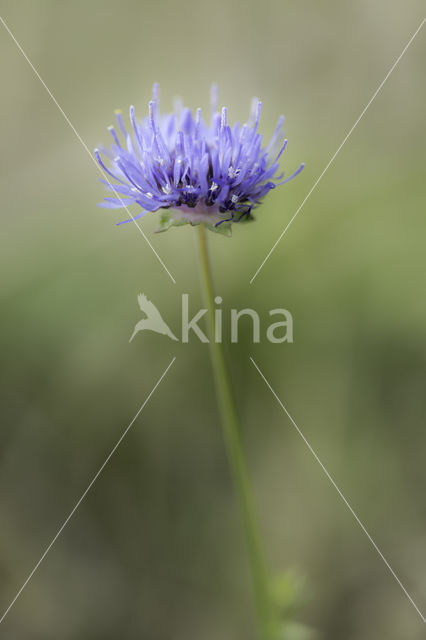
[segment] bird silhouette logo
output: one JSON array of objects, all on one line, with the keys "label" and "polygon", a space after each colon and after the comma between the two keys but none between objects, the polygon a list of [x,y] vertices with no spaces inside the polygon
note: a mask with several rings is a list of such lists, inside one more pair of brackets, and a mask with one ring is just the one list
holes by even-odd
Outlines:
[{"label": "bird silhouette logo", "polygon": [[169,327],[164,321],[160,313],[156,307],[144,294],[140,293],[138,296],[138,303],[141,310],[146,316],[146,318],[141,319],[135,326],[132,336],[131,336],[129,341],[130,343],[139,331],[148,330],[165,335],[175,341],[179,340],[173,333]]}]

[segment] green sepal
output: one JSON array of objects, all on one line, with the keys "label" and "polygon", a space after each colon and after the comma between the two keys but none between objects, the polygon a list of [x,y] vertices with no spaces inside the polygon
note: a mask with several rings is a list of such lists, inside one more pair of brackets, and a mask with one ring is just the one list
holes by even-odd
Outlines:
[{"label": "green sepal", "polygon": [[226,236],[227,237],[232,237],[232,224],[230,221],[226,221],[218,225],[213,225],[205,224],[206,228],[214,233]]},{"label": "green sepal", "polygon": [[225,221],[218,225],[203,223],[205,222],[195,223],[182,218],[174,219],[172,211],[164,210],[159,215],[159,224],[155,231],[157,233],[165,232],[172,227],[180,227],[189,224],[192,226],[197,226],[197,224],[203,224],[209,230],[215,233],[228,237],[232,237],[232,225],[231,221]]},{"label": "green sepal", "polygon": [[183,219],[174,219],[171,212],[166,210],[161,212],[159,216],[159,226],[155,229],[155,233],[159,233],[167,231],[171,227],[175,226],[176,227],[185,225],[190,223]]}]

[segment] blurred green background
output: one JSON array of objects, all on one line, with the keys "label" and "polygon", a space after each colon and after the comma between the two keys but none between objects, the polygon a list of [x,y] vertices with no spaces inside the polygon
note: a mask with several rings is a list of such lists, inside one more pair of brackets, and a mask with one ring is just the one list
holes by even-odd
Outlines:
[{"label": "blurred green background", "polygon": [[[248,360],[252,355],[423,612],[426,608],[425,416],[426,320],[425,280],[425,31],[420,33],[252,286],[249,280],[423,18],[421,2],[294,2],[239,0],[208,2],[78,2],[1,2],[1,14],[90,149],[107,141],[114,108],[132,105],[144,116],[154,80],[160,83],[163,110],[171,108],[173,96],[181,95],[189,106],[208,108],[210,83],[215,80],[232,119],[245,119],[253,94],[264,100],[262,132],[270,136],[279,113],[285,113],[289,145],[281,166],[291,173],[303,159],[308,165],[296,180],[270,194],[253,224],[236,227],[232,240],[210,234],[217,288],[225,309],[252,307],[266,320],[269,308],[286,307],[294,316],[295,344],[252,344],[247,325],[238,345],[228,347],[243,424],[243,433],[271,569],[277,575],[290,569],[304,585],[291,619],[313,629],[322,640],[423,639],[425,626]],[[154,334],[139,334],[130,345],[127,340],[140,315],[135,295],[143,290],[158,306],[174,331],[180,331],[180,294],[189,293],[194,310],[201,304],[192,229],[185,227],[154,236],[155,214],[141,221],[144,230],[176,279],[174,286],[134,226],[115,227],[123,213],[96,208],[104,193],[97,170],[6,31],[1,27],[1,299],[2,407],[0,441],[0,610],[6,607],[173,356],[176,362],[93,488],[1,626],[1,638],[44,639],[254,640],[255,634],[250,582],[239,520],[222,441],[206,346],[194,339],[186,346]]]}]

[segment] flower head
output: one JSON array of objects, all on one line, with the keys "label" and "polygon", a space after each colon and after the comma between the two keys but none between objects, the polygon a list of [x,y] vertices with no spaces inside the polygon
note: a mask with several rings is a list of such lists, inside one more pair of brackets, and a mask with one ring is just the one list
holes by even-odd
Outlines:
[{"label": "flower head", "polygon": [[125,207],[135,203],[143,209],[141,213],[121,223],[133,221],[148,212],[160,211],[160,230],[166,229],[171,225],[203,223],[213,230],[229,232],[231,224],[252,218],[252,211],[270,190],[292,179],[303,169],[303,164],[286,180],[283,173],[278,175],[280,158],[288,142],[282,138],[283,115],[279,119],[274,133],[267,147],[262,146],[262,136],[258,131],[262,104],[253,98],[250,120],[244,125],[237,123],[232,127],[228,124],[228,108],[217,111],[217,87],[212,87],[211,106],[211,117],[208,125],[203,119],[199,108],[194,115],[191,110],[177,103],[174,113],[165,115],[159,113],[158,86],[154,85],[153,98],[149,105],[149,115],[140,122],[136,122],[134,106],[130,108],[131,130],[127,131],[120,111],[115,112],[119,131],[109,127],[113,140],[112,148],[101,150],[109,160],[109,167],[105,165],[97,148],[95,152],[96,158],[103,169],[113,181],[107,180],[102,181],[116,197],[106,199],[99,205],[110,208]]}]

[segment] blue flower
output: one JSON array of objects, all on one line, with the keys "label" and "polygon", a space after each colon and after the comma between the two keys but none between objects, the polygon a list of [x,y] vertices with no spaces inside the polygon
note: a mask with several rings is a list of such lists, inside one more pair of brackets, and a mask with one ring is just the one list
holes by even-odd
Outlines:
[{"label": "blue flower", "polygon": [[228,108],[217,111],[217,87],[212,87],[210,124],[204,121],[199,108],[195,113],[179,104],[173,114],[163,115],[159,111],[158,85],[154,85],[153,98],[149,105],[149,115],[140,122],[136,122],[134,106],[130,108],[131,130],[127,131],[120,111],[115,112],[119,131],[109,127],[113,140],[111,148],[101,150],[109,160],[108,166],[103,162],[99,150],[95,148],[95,155],[102,168],[113,181],[101,180],[115,196],[106,198],[100,205],[109,208],[125,207],[137,203],[144,211],[119,224],[133,221],[149,212],[160,211],[160,230],[166,229],[171,225],[203,223],[212,230],[229,232],[232,223],[251,219],[253,210],[270,190],[289,181],[303,169],[303,164],[286,180],[283,173],[278,175],[280,158],[287,144],[282,131],[284,116],[280,117],[268,146],[262,146],[262,136],[258,131],[262,104],[253,98],[250,120],[242,126],[237,122],[232,128],[228,123]]}]

